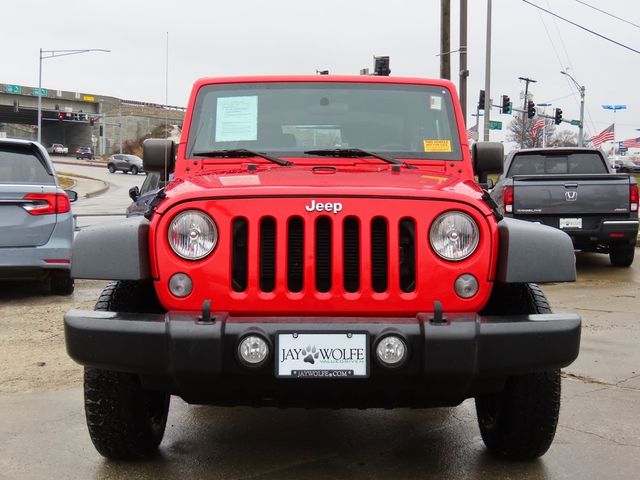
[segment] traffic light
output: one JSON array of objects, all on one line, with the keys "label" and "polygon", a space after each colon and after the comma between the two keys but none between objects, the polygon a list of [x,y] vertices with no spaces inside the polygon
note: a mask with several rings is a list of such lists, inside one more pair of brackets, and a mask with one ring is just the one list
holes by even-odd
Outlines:
[{"label": "traffic light", "polygon": [[104,132],[103,131],[103,127],[101,124],[99,127],[99,136],[102,137]]},{"label": "traffic light", "polygon": [[95,122],[95,118],[90,116],[89,121],[90,126],[94,126]]},{"label": "traffic light", "polygon": [[534,117],[536,113],[535,104],[532,100],[529,100],[527,103],[527,117],[530,119]]},{"label": "traffic light", "polygon": [[562,113],[562,109],[558,108],[555,109],[554,121],[556,125],[559,125],[562,121],[563,120]]},{"label": "traffic light", "polygon": [[59,121],[64,121],[65,117],[65,114],[63,112],[59,112],[57,116],[57,117]]},{"label": "traffic light", "polygon": [[512,104],[510,100],[510,96],[504,95],[502,97],[502,107],[501,112],[504,114],[511,114],[512,112]]},{"label": "traffic light", "polygon": [[485,90],[480,90],[479,96],[478,107],[479,110],[484,110],[485,108]]},{"label": "traffic light", "polygon": [[19,102],[16,100],[14,100],[13,103],[13,112],[19,112]]}]

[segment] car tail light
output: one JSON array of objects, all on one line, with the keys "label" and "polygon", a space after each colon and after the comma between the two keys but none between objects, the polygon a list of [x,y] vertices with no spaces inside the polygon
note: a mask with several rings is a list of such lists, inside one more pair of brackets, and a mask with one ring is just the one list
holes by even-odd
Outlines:
[{"label": "car tail light", "polygon": [[635,185],[630,185],[630,211],[635,212],[633,211],[638,212],[639,196],[639,189],[637,184],[633,184]]},{"label": "car tail light", "polygon": [[30,200],[33,202],[23,205],[23,207],[29,214],[34,215],[61,214],[69,212],[71,209],[69,198],[66,194],[59,193],[55,194],[51,193],[32,193],[25,195],[24,200]]},{"label": "car tail light", "polygon": [[513,187],[511,186],[506,186],[504,187],[503,196],[503,207],[505,212],[508,213],[512,213],[513,211]]}]

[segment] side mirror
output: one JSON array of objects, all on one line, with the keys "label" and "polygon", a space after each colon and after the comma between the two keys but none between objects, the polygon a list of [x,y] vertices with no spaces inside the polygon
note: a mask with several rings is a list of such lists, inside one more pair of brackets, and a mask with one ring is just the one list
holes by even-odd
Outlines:
[{"label": "side mirror", "polygon": [[129,193],[129,197],[134,201],[136,201],[140,196],[140,191],[138,186],[133,186],[135,187],[131,187],[128,192]]},{"label": "side mirror", "polygon": [[475,173],[478,177],[480,183],[487,183],[487,174],[500,174],[503,172],[504,154],[504,148],[502,144],[498,142],[476,142],[472,148],[472,159]]},{"label": "side mirror", "polygon": [[78,195],[76,191],[70,190],[65,190],[65,192],[69,198],[70,203],[77,201],[78,197]]},{"label": "side mirror", "polygon": [[175,144],[172,140],[160,139],[152,139],[144,140],[143,147],[143,167],[146,172],[159,172],[162,180],[165,180],[165,172],[167,176],[174,171],[176,151]]}]

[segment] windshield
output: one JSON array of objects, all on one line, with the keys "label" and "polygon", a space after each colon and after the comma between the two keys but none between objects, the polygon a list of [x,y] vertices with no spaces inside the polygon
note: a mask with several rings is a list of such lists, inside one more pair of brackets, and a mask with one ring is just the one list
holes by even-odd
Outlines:
[{"label": "windshield", "polygon": [[405,158],[459,160],[461,156],[453,105],[449,92],[441,87],[413,85],[358,83],[285,83],[216,84],[202,88],[197,96],[187,147],[187,158],[195,158],[194,153],[241,148],[273,153],[278,156],[304,156],[303,151],[322,149],[357,148],[374,152],[389,152],[390,156],[399,156]]},{"label": "windshield", "polygon": [[602,158],[598,153],[572,153],[570,154],[519,154],[514,157],[507,176],[522,175],[551,174],[594,174],[609,173]]}]

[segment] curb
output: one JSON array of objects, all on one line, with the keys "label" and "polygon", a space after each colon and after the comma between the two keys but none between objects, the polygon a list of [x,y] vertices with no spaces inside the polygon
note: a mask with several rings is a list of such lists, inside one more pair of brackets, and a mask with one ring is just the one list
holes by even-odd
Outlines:
[{"label": "curb", "polygon": [[84,198],[91,198],[99,195],[105,192],[109,189],[109,184],[102,180],[87,176],[83,175],[65,172],[58,171],[56,173],[63,176],[74,178],[79,178],[86,179],[102,183],[104,185],[95,190],[85,193]]}]

